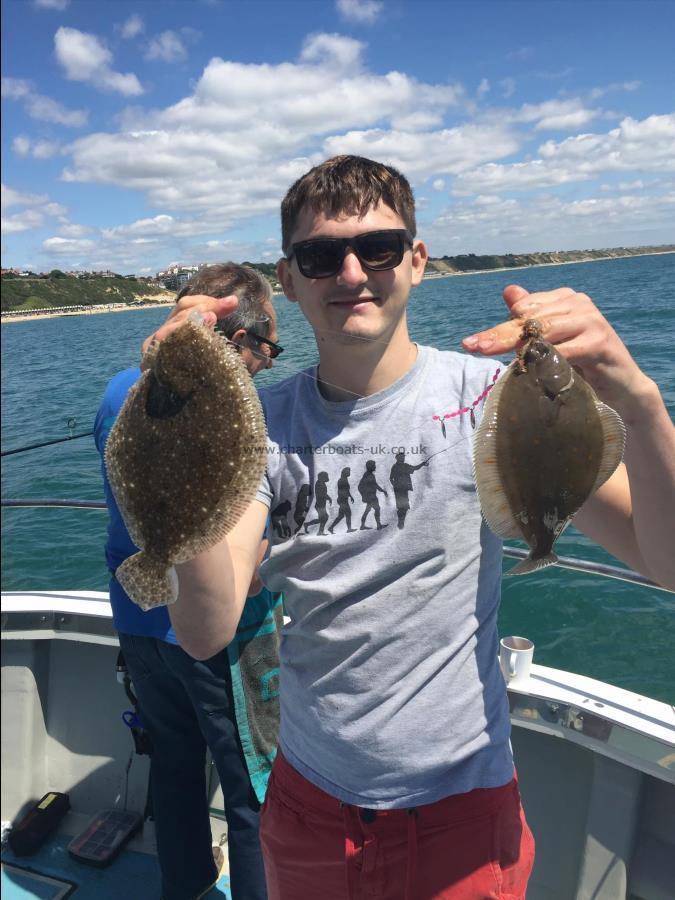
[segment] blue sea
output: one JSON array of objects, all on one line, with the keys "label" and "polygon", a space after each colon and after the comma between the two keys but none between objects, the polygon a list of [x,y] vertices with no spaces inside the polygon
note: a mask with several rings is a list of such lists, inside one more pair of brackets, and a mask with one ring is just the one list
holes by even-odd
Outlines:
[{"label": "blue sea", "polygon": [[[504,580],[500,633],[527,635],[536,644],[535,662],[585,674],[672,703],[675,699],[675,595],[596,576],[549,568],[539,574]],[[675,333],[675,254],[667,254],[426,280],[411,296],[409,308],[410,331],[417,342],[459,351],[461,338],[505,319],[501,290],[514,280],[532,292],[567,285],[589,294],[612,323],[644,371],[659,384],[672,416],[675,411],[675,374],[673,348]],[[69,435],[69,420],[76,433],[90,431],[99,400],[111,375],[138,362],[142,340],[165,320],[168,308],[99,315],[54,318],[2,325],[2,450]],[[2,590],[107,589],[107,573],[102,555],[107,515],[101,510],[15,509],[2,510]],[[83,438],[5,458],[2,467],[2,497],[102,499],[99,458],[91,438]],[[295,305],[278,296],[279,334],[286,350],[274,368],[258,377],[257,384],[271,383],[317,361],[313,335]],[[561,554],[617,564],[613,558],[570,527],[557,544]]]}]

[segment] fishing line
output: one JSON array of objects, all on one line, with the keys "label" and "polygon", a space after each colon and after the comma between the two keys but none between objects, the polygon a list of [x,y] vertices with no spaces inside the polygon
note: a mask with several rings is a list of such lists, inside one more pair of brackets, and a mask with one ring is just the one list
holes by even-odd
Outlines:
[{"label": "fishing line", "polygon": [[[358,393],[331,382],[318,378],[318,362],[313,363],[309,368],[316,368],[316,376],[302,369],[296,369],[293,363],[275,359],[274,366],[280,366],[295,375],[299,375],[308,379],[315,383],[319,380],[324,384],[352,397],[356,400],[364,399],[364,395]],[[44,441],[1,452],[0,457],[4,457],[80,438],[93,436],[94,431],[77,434],[72,434],[66,437]],[[444,420],[469,412],[471,416],[472,427],[476,427],[473,409],[487,394],[499,375],[499,368],[493,378],[493,383],[470,405],[459,409],[452,413],[447,413],[442,416],[433,416],[433,421],[441,421],[441,427],[444,437],[447,435]],[[352,335],[351,339],[384,346],[389,346],[389,342],[375,338],[361,335]],[[313,332],[327,335],[342,336],[343,332],[320,328],[315,328]],[[73,417],[67,420],[68,428],[74,428],[76,421]]]},{"label": "fishing line", "polygon": [[[498,367],[493,376],[491,383],[470,403],[452,412],[432,415],[432,421],[439,421],[443,436],[447,437],[445,420],[469,413],[472,430],[476,428],[475,408],[484,400],[498,379],[502,369]],[[316,376],[304,370],[294,370],[292,374],[306,377],[315,382],[320,382],[326,386],[335,388],[343,393],[349,394],[356,399],[364,399],[364,395],[352,391],[339,385],[334,384],[319,377],[319,363],[313,363],[311,367],[316,367]],[[361,335],[349,335],[350,338],[384,346],[389,346],[389,342]],[[329,335],[343,336],[343,332],[320,328],[315,328],[313,332]],[[294,369],[293,364],[284,360],[274,359],[274,366],[279,365],[288,369]]]},{"label": "fishing line", "polygon": [[[70,434],[69,436],[57,439],[53,439],[1,452],[0,457],[4,457],[55,444],[69,441],[74,439],[91,436],[95,433],[91,431],[86,433],[74,434]],[[72,430],[77,423],[76,419],[72,417],[67,420],[67,427]]]}]

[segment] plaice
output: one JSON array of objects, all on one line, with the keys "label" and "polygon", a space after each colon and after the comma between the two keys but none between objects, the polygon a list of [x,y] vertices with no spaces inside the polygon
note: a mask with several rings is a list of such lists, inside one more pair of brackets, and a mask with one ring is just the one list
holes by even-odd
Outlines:
[{"label": "plaice", "polygon": [[530,548],[529,557],[510,570],[508,574],[525,574],[555,563],[553,544],[578,510],[613,473],[621,461],[625,444],[625,427],[619,415],[599,400],[590,386],[553,345],[543,340],[541,325],[533,319],[524,323],[522,335],[525,344],[487,399],[483,417],[475,438],[473,461],[475,479],[482,512],[490,528],[500,537],[524,540]]},{"label": "plaice", "polygon": [[177,578],[172,565],[192,558],[219,542],[234,526],[253,499],[265,469],[267,438],[262,410],[250,376],[233,347],[194,318],[187,321],[150,352],[146,370],[129,393],[109,436],[105,456],[108,478],[127,529],[141,552],[123,561],[114,574],[132,600],[145,609],[168,604],[177,598]]}]

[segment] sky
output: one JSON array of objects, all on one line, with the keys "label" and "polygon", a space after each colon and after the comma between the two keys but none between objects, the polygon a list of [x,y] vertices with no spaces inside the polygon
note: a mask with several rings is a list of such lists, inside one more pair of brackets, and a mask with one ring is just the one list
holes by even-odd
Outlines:
[{"label": "sky", "polygon": [[315,163],[339,153],[354,153],[397,166],[411,181],[417,202],[419,234],[433,256],[652,245],[675,242],[675,0],[231,0],[3,0],[2,11],[2,265],[37,271],[111,269],[122,274],[152,275],[173,263],[232,261],[276,262],[280,255],[279,204],[289,186]]}]

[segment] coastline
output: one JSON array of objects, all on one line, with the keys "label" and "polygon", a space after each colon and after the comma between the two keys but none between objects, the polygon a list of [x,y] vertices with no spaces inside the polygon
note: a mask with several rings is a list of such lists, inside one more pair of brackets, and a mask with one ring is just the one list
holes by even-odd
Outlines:
[{"label": "coastline", "polygon": [[24,314],[9,317],[3,314],[1,318],[2,325],[14,322],[18,322],[31,321],[41,319],[49,319],[58,317],[92,315],[127,312],[132,311],[145,310],[162,307],[172,306],[176,303],[174,295],[169,299],[153,302],[152,306],[132,305],[109,308],[102,308],[94,306],[88,309],[82,309],[71,311],[67,311],[55,309],[53,312],[43,312],[38,314],[28,311]]},{"label": "coastline", "polygon": [[464,272],[457,271],[453,272],[441,272],[425,275],[423,280],[432,280],[438,278],[461,276],[482,275],[497,272],[504,272],[543,267],[553,267],[586,263],[599,262],[619,259],[645,257],[646,256],[675,255],[675,251],[670,250],[647,253],[622,254],[614,256],[596,257],[584,259],[542,263],[535,263],[528,265],[475,270]]},{"label": "coastline", "polygon": [[[14,322],[21,322],[69,316],[76,316],[126,312],[173,306],[176,302],[173,294],[165,299],[153,301],[152,305],[144,306],[130,305],[111,308],[92,307],[85,310],[63,311],[56,309],[52,312],[45,312],[37,314],[28,311],[24,314],[12,316],[1,315],[0,320],[2,325]],[[477,270],[464,272],[441,272],[425,275],[423,281],[460,276],[482,275],[492,273],[516,271],[526,269],[544,267],[553,267],[583,263],[598,262],[618,259],[665,255],[675,255],[675,251],[670,250],[647,253],[623,254],[615,256],[597,257],[585,259],[543,263],[536,263],[528,265]],[[272,292],[275,297],[283,296],[283,292]]]}]

